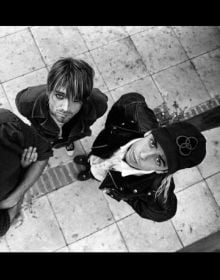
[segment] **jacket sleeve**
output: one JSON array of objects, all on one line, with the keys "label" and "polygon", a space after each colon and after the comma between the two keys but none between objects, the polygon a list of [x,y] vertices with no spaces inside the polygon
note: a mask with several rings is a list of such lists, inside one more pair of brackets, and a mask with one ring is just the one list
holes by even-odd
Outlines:
[{"label": "jacket sleeve", "polygon": [[[163,222],[170,219],[175,215],[177,208],[177,200],[176,196],[173,191],[171,191],[168,196],[166,203],[163,198],[163,193],[157,198],[155,200],[153,196],[147,196],[146,194],[145,198],[137,198],[130,199],[126,201],[139,215],[143,218],[149,219],[158,222]],[[173,181],[172,184],[174,184]]]}]

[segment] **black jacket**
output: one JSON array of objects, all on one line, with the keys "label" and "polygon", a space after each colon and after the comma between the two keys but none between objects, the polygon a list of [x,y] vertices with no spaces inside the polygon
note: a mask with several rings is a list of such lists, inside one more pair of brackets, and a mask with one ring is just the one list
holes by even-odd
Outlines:
[{"label": "black jacket", "polygon": [[[93,145],[91,154],[98,156],[104,159],[111,157],[116,150],[121,146],[126,144],[131,140],[136,138],[143,137],[144,133],[154,128],[158,128],[158,123],[153,111],[147,107],[144,97],[137,93],[129,93],[122,96],[112,107],[107,117],[105,127],[96,138]],[[164,202],[163,193],[155,199],[155,193],[160,185],[161,182],[166,175],[154,173],[140,176],[129,175],[131,176],[122,177],[120,172],[110,170],[99,188],[102,189],[108,189],[110,196],[119,201],[122,200],[126,201],[141,217],[153,220],[159,222],[165,221],[171,218],[175,215],[177,207],[177,200],[174,191],[175,186],[172,178],[171,182],[171,186],[168,193],[168,198],[166,202]]]},{"label": "black jacket", "polygon": [[[16,105],[19,112],[28,119],[36,130],[51,143],[59,142],[58,138],[59,132],[59,128],[55,122],[51,117],[49,113],[48,97],[46,93],[46,85],[38,85],[40,86],[30,87],[25,89],[19,92],[16,97]],[[70,143],[86,136],[91,136],[91,131],[89,127],[99,118],[104,114],[107,109],[107,96],[98,89],[93,89],[91,94],[88,99],[84,102],[82,107],[78,113],[67,123],[63,127],[63,139],[62,144],[66,143]]]}]

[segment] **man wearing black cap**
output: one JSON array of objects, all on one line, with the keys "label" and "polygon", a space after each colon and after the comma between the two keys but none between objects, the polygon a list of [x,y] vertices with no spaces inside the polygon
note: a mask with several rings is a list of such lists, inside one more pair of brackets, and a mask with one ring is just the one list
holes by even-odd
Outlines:
[{"label": "man wearing black cap", "polygon": [[19,213],[24,196],[26,192],[35,182],[39,178],[47,164],[49,157],[53,155],[50,145],[29,126],[26,124],[10,111],[5,109],[0,109],[0,236],[3,236],[8,230],[11,224]]},{"label": "man wearing black cap", "polygon": [[160,127],[152,110],[147,107],[144,97],[137,93],[129,93],[122,96],[113,106],[108,114],[104,130],[100,132],[93,144],[92,150],[89,157],[83,156],[77,156],[74,160],[76,163],[85,165],[88,168],[77,176],[79,180],[85,180],[92,177],[102,182],[99,188],[118,201],[123,200],[127,202],[141,217],[153,220],[159,222],[165,221],[171,218],[175,215],[177,207],[177,199],[174,193],[175,184],[171,175],[180,169],[192,167],[199,164],[204,159],[206,152],[206,140],[196,127],[186,122],[180,122],[164,127]]}]

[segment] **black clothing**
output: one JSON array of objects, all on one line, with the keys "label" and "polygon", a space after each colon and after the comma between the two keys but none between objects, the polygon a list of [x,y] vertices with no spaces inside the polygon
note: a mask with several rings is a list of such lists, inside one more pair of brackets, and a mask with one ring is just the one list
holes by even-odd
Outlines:
[{"label": "black clothing", "polygon": [[79,112],[68,122],[63,125],[62,132],[62,138],[60,141],[58,137],[60,130],[56,123],[50,115],[49,112],[48,96],[46,92],[46,85],[38,85],[40,86],[30,87],[25,89],[19,92],[16,97],[16,104],[18,111],[30,121],[33,126],[45,139],[52,144],[57,147],[67,145],[73,142],[86,136],[91,136],[91,131],[89,127],[99,118],[104,114],[107,109],[107,96],[98,89],[93,89],[91,94],[83,104]]},{"label": "black clothing", "polygon": [[[17,186],[21,180],[24,174],[24,170],[20,163],[22,155],[24,149],[30,146],[37,148],[38,158],[37,160],[39,161],[47,159],[53,155],[50,145],[38,134],[26,124],[10,111],[5,109],[0,109],[0,173],[0,201],[6,199],[14,190]],[[4,217],[9,215],[6,210],[0,209],[0,228],[2,228],[1,222],[4,224],[8,224],[8,217]]]},{"label": "black clothing", "polygon": [[[130,93],[122,96],[113,106],[108,114],[104,130],[102,130],[95,140],[92,149],[91,154],[92,154],[104,159],[110,158],[121,146],[126,144],[133,139],[143,137],[144,133],[159,126],[153,111],[147,107],[144,97],[137,93]],[[175,215],[177,207],[177,200],[174,191],[175,186],[172,178],[171,185],[168,192],[168,198],[165,203],[163,193],[156,197],[155,194],[163,179],[167,175],[154,173],[145,175],[137,176],[131,175],[124,177],[122,177],[120,172],[110,170],[99,188],[102,189],[108,189],[110,196],[119,201],[122,200],[126,201],[141,217],[153,220],[159,222],[165,221],[171,218]]]}]

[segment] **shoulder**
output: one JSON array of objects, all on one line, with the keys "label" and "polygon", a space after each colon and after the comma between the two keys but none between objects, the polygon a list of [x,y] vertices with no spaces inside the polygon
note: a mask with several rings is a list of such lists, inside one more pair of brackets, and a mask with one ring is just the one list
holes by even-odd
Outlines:
[{"label": "shoulder", "polygon": [[46,94],[46,85],[41,85],[37,86],[29,87],[25,89],[24,89],[17,94],[16,97],[15,102],[18,109],[21,114],[25,115],[29,115],[32,110],[33,106],[34,106],[35,102],[39,96]]},{"label": "shoulder", "polygon": [[96,115],[96,119],[98,117],[100,117],[106,112],[107,108],[108,104],[107,106],[108,99],[107,95],[101,92],[99,89],[95,88],[92,91],[92,92],[87,101],[87,112],[88,116],[91,115]]},{"label": "shoulder", "polygon": [[13,112],[7,109],[1,108],[0,109],[0,124],[12,122],[17,122],[19,119]]}]

